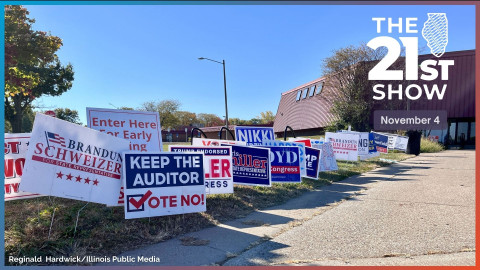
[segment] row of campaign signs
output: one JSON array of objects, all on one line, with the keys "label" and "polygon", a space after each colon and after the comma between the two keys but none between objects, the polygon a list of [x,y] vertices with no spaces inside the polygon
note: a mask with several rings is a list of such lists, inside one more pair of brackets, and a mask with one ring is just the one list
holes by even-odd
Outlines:
[{"label": "row of campaign signs", "polygon": [[[366,155],[374,156],[375,151],[385,145],[388,152],[388,135],[373,133],[373,140],[365,143],[361,141],[365,134],[352,132],[327,133],[325,141],[296,138],[286,141],[276,141],[272,128],[260,127],[235,127],[235,141],[193,138],[192,145],[169,145],[169,152],[162,152],[162,143],[159,113],[91,108],[87,108],[87,127],[81,126],[38,113],[35,119],[32,133],[5,134],[5,200],[24,199],[47,195],[117,206],[124,205],[126,219],[206,211],[206,194],[233,193],[233,184],[271,186],[272,182],[285,183],[300,183],[302,177],[317,179],[320,171],[338,170],[336,159],[353,160]],[[361,150],[360,146],[367,145],[366,151]]]}]

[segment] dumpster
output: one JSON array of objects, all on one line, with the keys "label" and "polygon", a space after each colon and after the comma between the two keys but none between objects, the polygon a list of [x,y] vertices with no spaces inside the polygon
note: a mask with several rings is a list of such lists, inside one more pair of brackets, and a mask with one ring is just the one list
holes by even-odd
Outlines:
[{"label": "dumpster", "polygon": [[409,154],[413,154],[418,155],[420,154],[420,150],[421,138],[422,135],[420,131],[414,131],[412,130],[407,132],[407,136],[409,137],[406,153]]}]

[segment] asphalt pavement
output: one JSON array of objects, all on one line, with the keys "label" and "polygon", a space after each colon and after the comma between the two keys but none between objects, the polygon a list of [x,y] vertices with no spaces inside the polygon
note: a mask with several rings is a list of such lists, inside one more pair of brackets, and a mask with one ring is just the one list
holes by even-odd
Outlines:
[{"label": "asphalt pavement", "polygon": [[[145,263],[141,265],[216,265],[234,266],[267,265],[452,265],[475,265],[475,150],[450,150],[416,157],[326,186],[316,191],[309,192],[284,204],[252,213],[248,216],[160,243],[117,255],[126,257],[153,256],[159,258],[160,262]],[[205,245],[193,246],[182,245],[181,238],[190,237]],[[126,263],[111,263],[98,265],[140,265],[138,262]]]}]

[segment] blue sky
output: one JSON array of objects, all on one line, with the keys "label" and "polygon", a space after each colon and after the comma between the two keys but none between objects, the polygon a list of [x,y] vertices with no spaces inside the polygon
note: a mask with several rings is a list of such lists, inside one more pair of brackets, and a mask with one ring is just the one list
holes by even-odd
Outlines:
[{"label": "blue sky", "polygon": [[420,33],[429,12],[443,12],[447,14],[449,25],[449,40],[447,51],[475,49],[475,6],[346,6],[324,5],[141,5],[35,5],[27,5],[31,17],[36,19],[35,29],[48,31],[62,38],[64,44],[58,54],[63,63],[72,63],[76,72],[72,90],[58,97],[42,97],[35,104],[47,109],[62,107],[78,110],[82,123],[86,124],[85,107],[111,108],[125,106],[137,108],[144,102],[168,99],[175,99],[181,102],[181,109],[199,113],[214,113],[221,117],[225,116],[222,65],[207,61],[198,61],[199,56],[226,62],[229,117],[250,119],[267,110],[276,113],[281,93],[322,76],[321,61],[331,55],[332,51],[350,45],[356,45],[380,35],[399,36],[387,33],[377,34],[372,17],[418,17],[419,40],[419,47],[429,51]]}]

